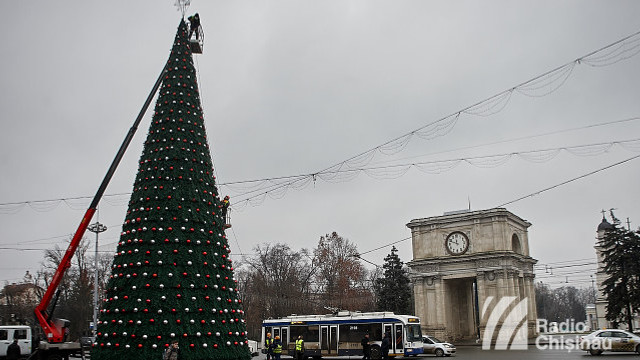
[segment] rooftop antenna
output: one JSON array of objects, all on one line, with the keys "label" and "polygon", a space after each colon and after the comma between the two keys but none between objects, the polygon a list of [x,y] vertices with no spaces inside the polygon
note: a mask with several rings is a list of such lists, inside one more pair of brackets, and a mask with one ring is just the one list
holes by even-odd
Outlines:
[{"label": "rooftop antenna", "polygon": [[191,0],[176,0],[174,4],[174,6],[176,6],[179,12],[180,10],[182,14],[183,19],[185,15],[187,9],[190,5]]}]

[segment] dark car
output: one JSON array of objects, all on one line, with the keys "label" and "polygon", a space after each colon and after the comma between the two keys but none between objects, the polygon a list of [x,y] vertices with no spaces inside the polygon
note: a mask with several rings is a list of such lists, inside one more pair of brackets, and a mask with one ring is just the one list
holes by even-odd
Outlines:
[{"label": "dark car", "polygon": [[80,338],[80,342],[83,347],[91,347],[95,341],[94,337],[90,336],[85,336],[87,337],[82,337]]}]

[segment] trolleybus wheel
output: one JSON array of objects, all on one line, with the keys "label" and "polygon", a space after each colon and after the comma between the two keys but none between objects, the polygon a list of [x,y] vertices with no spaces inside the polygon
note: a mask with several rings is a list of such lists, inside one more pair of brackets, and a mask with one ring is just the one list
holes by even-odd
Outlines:
[{"label": "trolleybus wheel", "polygon": [[370,351],[370,355],[371,359],[378,360],[382,358],[382,355],[380,347],[376,345],[372,345]]}]

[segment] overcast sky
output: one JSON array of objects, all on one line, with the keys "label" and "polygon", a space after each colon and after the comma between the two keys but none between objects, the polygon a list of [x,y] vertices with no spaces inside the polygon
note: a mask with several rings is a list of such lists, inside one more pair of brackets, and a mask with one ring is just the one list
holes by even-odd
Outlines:
[{"label": "overcast sky", "polygon": [[[195,57],[209,140],[219,183],[315,173],[436,121],[444,126],[440,133],[401,139],[351,168],[414,163],[464,159],[509,153],[527,153],[504,162],[465,161],[437,175],[411,168],[403,174],[370,170],[350,180],[345,172],[329,183],[323,175],[297,189],[274,192],[245,204],[248,186],[220,186],[220,192],[231,196],[233,228],[227,232],[235,260],[263,242],[284,242],[295,250],[315,247],[321,235],[337,231],[365,252],[409,237],[408,221],[462,209],[488,209],[639,155],[639,141],[612,146],[605,152],[575,146],[640,139],[640,35],[532,83],[528,81],[640,31],[640,1],[214,1],[194,0],[187,13],[200,12],[205,35],[204,53]],[[1,87],[0,106],[0,248],[0,281],[18,281],[26,271],[36,272],[45,249],[64,244],[76,228],[116,152],[167,58],[181,15],[169,0],[105,1],[20,1],[0,1]],[[593,244],[602,209],[616,208],[616,215],[636,229],[640,223],[640,158],[507,205],[508,210],[532,223],[529,232],[531,255],[543,264],[595,258]],[[114,252],[149,123],[150,110],[107,190],[108,195],[100,204],[99,220],[110,228],[100,236],[100,250]],[[586,286],[591,266],[568,275],[569,285]],[[362,256],[380,265],[391,245]],[[396,243],[403,261],[412,260],[410,240]],[[532,150],[567,148],[548,161]],[[9,204],[62,198],[71,200],[25,205]],[[483,101],[514,88],[496,104]],[[568,279],[538,277],[551,284]],[[407,146],[389,155],[398,143]],[[381,175],[398,178],[380,180]]]}]

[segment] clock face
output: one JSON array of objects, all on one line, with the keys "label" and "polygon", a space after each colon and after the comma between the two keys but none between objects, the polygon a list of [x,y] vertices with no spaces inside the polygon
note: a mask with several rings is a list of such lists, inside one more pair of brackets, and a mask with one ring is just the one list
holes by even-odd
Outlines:
[{"label": "clock face", "polygon": [[445,241],[446,248],[449,253],[453,255],[459,255],[463,254],[468,250],[469,246],[469,239],[464,233],[460,232],[453,232],[448,235]]}]

